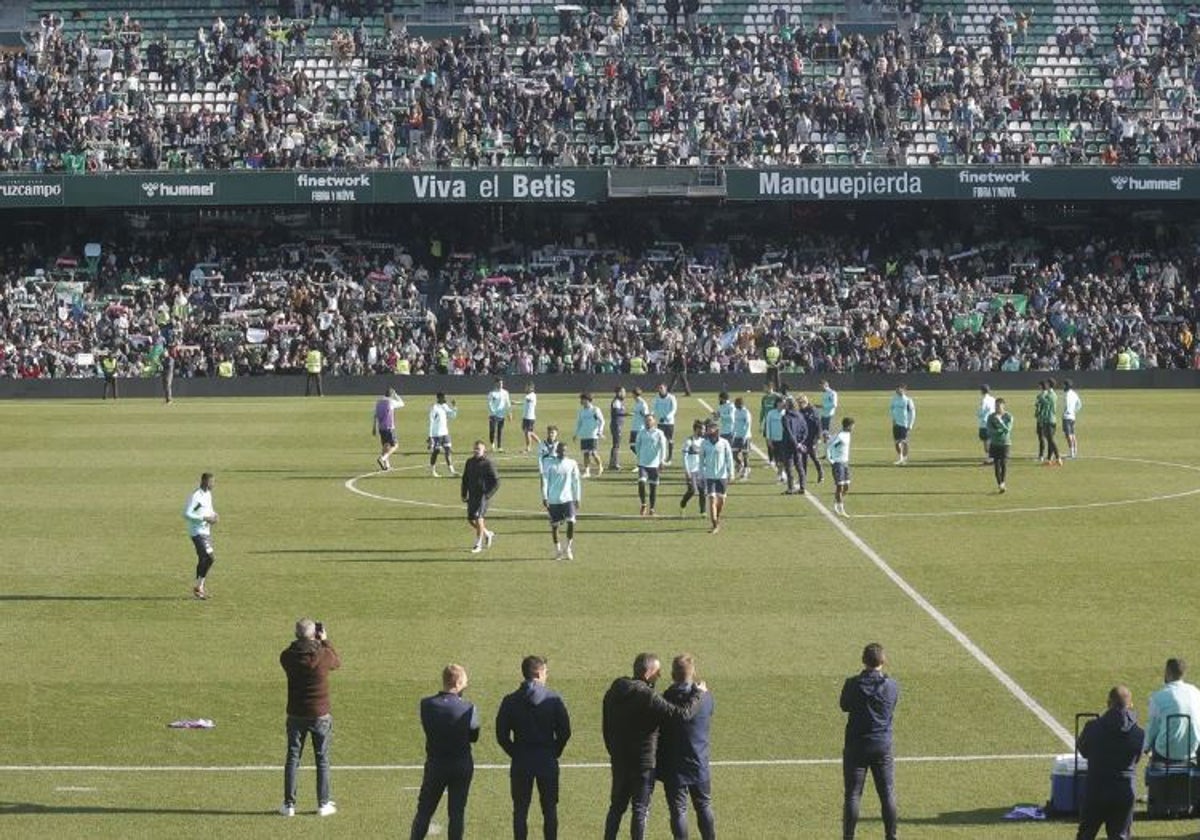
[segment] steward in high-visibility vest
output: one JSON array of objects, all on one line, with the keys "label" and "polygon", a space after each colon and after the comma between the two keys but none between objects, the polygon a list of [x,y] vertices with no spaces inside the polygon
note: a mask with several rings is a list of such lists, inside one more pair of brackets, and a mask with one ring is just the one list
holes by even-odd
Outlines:
[{"label": "steward in high-visibility vest", "polygon": [[110,393],[114,400],[118,399],[116,374],[118,365],[116,358],[111,355],[106,355],[100,359],[100,367],[104,380],[104,385],[102,399],[107,399]]},{"label": "steward in high-visibility vest", "polygon": [[782,389],[779,375],[782,352],[776,341],[772,339],[765,351],[764,355],[767,367],[766,372],[766,383],[769,389],[774,392],[780,392]]},{"label": "steward in high-visibility vest", "polygon": [[224,359],[219,362],[217,370],[218,377],[223,378],[233,378],[235,374],[234,363],[230,360]]},{"label": "steward in high-visibility vest", "polygon": [[316,396],[323,396],[322,379],[322,370],[323,362],[321,353],[317,348],[313,348],[308,351],[305,358],[306,380],[305,396],[310,396],[315,386]]},{"label": "steward in high-visibility vest", "polygon": [[942,364],[941,360],[937,358],[929,360],[927,368],[929,373],[934,374],[940,374],[942,371]]},{"label": "steward in high-visibility vest", "polygon": [[1132,369],[1132,361],[1131,354],[1127,349],[1119,352],[1117,358],[1116,369],[1119,371],[1128,371]]},{"label": "steward in high-visibility vest", "polygon": [[409,360],[405,357],[399,357],[396,362],[394,368],[395,373],[399,375],[411,375],[411,366]]},{"label": "steward in high-visibility vest", "polygon": [[642,356],[638,355],[631,358],[629,362],[629,371],[631,375],[643,375],[647,373],[647,362]]}]

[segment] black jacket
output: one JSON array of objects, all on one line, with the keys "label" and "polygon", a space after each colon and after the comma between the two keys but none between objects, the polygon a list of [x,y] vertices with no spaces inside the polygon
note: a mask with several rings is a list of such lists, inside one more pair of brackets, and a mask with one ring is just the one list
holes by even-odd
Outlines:
[{"label": "black jacket", "polygon": [[807,431],[804,419],[798,410],[792,409],[787,409],[782,416],[783,435],[785,444],[792,449],[798,450],[805,446],[807,439]]},{"label": "black jacket", "polygon": [[840,707],[848,716],[845,732],[845,747],[891,748],[894,710],[899,697],[899,688],[895,681],[881,672],[871,669],[845,680],[840,699]]},{"label": "black jacket", "polygon": [[655,692],[652,686],[641,680],[623,677],[615,680],[603,698],[602,730],[606,748],[613,764],[635,765],[641,769],[654,769],[659,726],[670,719],[691,720],[695,715],[705,694],[698,691],[682,705],[674,705]]},{"label": "black jacket", "polygon": [[473,456],[466,461],[461,480],[461,495],[464,500],[471,498],[491,497],[499,487],[500,481],[494,465],[486,456],[482,457]]},{"label": "black jacket", "polygon": [[1078,739],[1078,751],[1088,762],[1089,789],[1091,784],[1133,779],[1135,768],[1141,756],[1144,734],[1142,729],[1137,723],[1135,711],[1131,710],[1108,709],[1102,716],[1087,723]]},{"label": "black jacket", "polygon": [[565,704],[559,695],[538,682],[528,681],[503,698],[496,717],[496,736],[500,746],[511,759],[514,767],[534,770],[554,766],[571,736],[570,720]]}]

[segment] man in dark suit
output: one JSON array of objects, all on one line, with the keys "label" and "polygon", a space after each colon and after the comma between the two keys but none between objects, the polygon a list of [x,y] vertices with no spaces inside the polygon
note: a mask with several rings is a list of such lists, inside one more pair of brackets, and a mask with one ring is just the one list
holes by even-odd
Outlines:
[{"label": "man in dark suit", "polygon": [[1078,751],[1088,761],[1087,784],[1076,840],[1094,840],[1103,824],[1109,840],[1126,840],[1130,837],[1135,804],[1135,768],[1141,756],[1144,732],[1137,724],[1130,691],[1123,684],[1110,689],[1106,713],[1087,723],[1078,739]]},{"label": "man in dark suit", "polygon": [[558,831],[559,760],[571,735],[570,720],[565,704],[559,695],[546,687],[547,663],[541,656],[526,656],[521,664],[523,681],[517,690],[506,696],[501,703],[496,720],[496,735],[500,746],[511,759],[510,782],[513,805],[513,840],[525,840],[528,836],[528,817],[533,787],[536,781],[543,818],[543,835],[546,840],[556,840]]},{"label": "man in dark suit", "polygon": [[654,768],[659,727],[667,720],[690,720],[696,715],[708,687],[702,682],[697,684],[695,694],[682,705],[673,705],[654,692],[654,685],[661,673],[661,662],[654,653],[640,653],[635,659],[632,678],[621,677],[615,680],[606,693],[603,702],[602,727],[606,748],[609,754],[612,779],[609,809],[604,832],[604,840],[616,840],[625,811],[632,805],[631,840],[644,840],[651,797],[655,781]]},{"label": "man in dark suit", "polygon": [[[677,840],[688,840],[688,797],[695,808],[701,840],[716,840],[715,822],[711,804],[710,733],[714,702],[711,692],[703,692],[697,714],[690,721],[670,720],[662,725],[657,750],[657,777],[663,783],[670,816],[672,836]],[[684,705],[696,694],[694,658],[689,654],[681,654],[672,661],[672,685],[663,692],[664,699],[676,705]]]},{"label": "man in dark suit", "polygon": [[464,834],[465,810],[474,768],[470,745],[479,739],[480,722],[477,708],[461,696],[468,683],[466,671],[461,665],[449,664],[443,671],[443,689],[435,695],[422,699],[420,706],[420,716],[426,739],[426,759],[416,814],[413,819],[410,836],[411,840],[424,840],[443,793],[448,790],[448,837],[452,840],[462,840]]}]

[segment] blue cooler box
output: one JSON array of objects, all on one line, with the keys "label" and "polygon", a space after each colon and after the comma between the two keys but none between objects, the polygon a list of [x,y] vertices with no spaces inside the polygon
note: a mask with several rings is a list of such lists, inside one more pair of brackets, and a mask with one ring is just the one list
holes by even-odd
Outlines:
[{"label": "blue cooler box", "polygon": [[1049,810],[1055,814],[1070,815],[1078,814],[1086,792],[1087,772],[1087,760],[1080,756],[1077,764],[1074,753],[1055,756],[1051,777],[1051,793]]}]

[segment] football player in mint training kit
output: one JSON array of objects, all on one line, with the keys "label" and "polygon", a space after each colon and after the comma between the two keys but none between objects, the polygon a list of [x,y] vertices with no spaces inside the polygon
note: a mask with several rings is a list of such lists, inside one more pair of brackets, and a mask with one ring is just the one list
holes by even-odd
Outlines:
[{"label": "football player in mint training kit", "polygon": [[835,486],[834,497],[834,512],[840,515],[846,516],[844,501],[849,489],[851,480],[850,473],[850,458],[851,436],[855,422],[852,417],[845,417],[842,421],[842,430],[830,440],[827,449],[826,456],[830,463]]},{"label": "football player in mint training kit", "polygon": [[433,477],[439,477],[436,467],[437,456],[440,449],[443,453],[446,465],[451,475],[455,475],[456,471],[452,461],[452,445],[449,430],[449,420],[457,417],[456,402],[452,401],[447,405],[445,393],[439,392],[435,398],[435,402],[429,410],[429,422],[427,435],[430,447],[430,472]]},{"label": "football player in mint training kit", "polygon": [[686,439],[683,445],[683,463],[685,475],[685,491],[680,501],[680,517],[684,515],[688,503],[694,495],[699,499],[699,513],[704,516],[706,508],[705,504],[706,496],[700,462],[701,449],[704,439],[703,433],[704,427],[703,423],[698,420],[693,423],[691,436]]},{"label": "football player in mint training kit", "polygon": [[736,397],[734,403],[733,430],[731,443],[736,463],[739,468],[738,477],[742,480],[748,480],[751,470],[749,460],[749,454],[752,438],[753,417],[750,409],[746,407],[742,397]]},{"label": "football player in mint training kit", "polygon": [[717,423],[710,421],[705,428],[705,438],[702,446],[701,459],[701,469],[705,483],[705,492],[708,498],[710,525],[710,533],[715,534],[719,532],[727,494],[728,484],[732,481],[734,473],[732,449],[729,442],[720,437]]},{"label": "football player in mint training kit", "polygon": [[632,394],[634,398],[632,410],[630,411],[631,421],[629,440],[630,451],[635,454],[635,464],[632,471],[638,473],[638,467],[636,463],[636,444],[638,435],[646,426],[646,418],[650,416],[649,406],[643,397],[641,387],[633,387]]},{"label": "football player in mint training kit", "polygon": [[215,560],[211,535],[211,526],[218,521],[218,515],[213,507],[212,490],[214,483],[213,473],[202,473],[199,486],[190,496],[183,511],[183,516],[188,522],[189,535],[197,556],[196,578],[192,594],[198,599],[203,600],[208,597],[205,587],[206,577]]},{"label": "football player in mint training kit", "polygon": [[660,469],[665,460],[668,449],[668,443],[664,434],[657,426],[657,420],[652,414],[646,417],[646,426],[638,434],[635,446],[635,452],[638,468],[638,487],[640,503],[640,512],[642,516],[655,515],[655,509]]},{"label": "football player in mint training kit", "polygon": [[822,390],[822,404],[820,414],[820,434],[822,442],[827,442],[832,434],[832,422],[838,406],[838,393],[832,388],[827,379],[821,379],[819,384]]},{"label": "football player in mint training kit", "polygon": [[678,402],[674,394],[670,393],[665,383],[659,383],[657,391],[657,395],[654,400],[653,408],[658,427],[665,437],[668,443],[668,451],[664,466],[670,466],[673,458],[673,440]]},{"label": "football player in mint training kit", "polygon": [[557,457],[557,445],[559,441],[559,429],[557,425],[547,425],[545,438],[541,442],[538,449],[538,461],[539,475],[544,475],[545,470],[548,461]]},{"label": "football player in mint training kit", "polygon": [[768,410],[763,420],[763,426],[768,448],[768,456],[777,473],[777,481],[782,484],[787,480],[784,467],[788,459],[787,455],[784,451],[784,434],[783,419],[785,411],[785,400],[782,396],[774,397],[773,407]]},{"label": "football player in mint training kit", "polygon": [[580,408],[577,415],[574,438],[579,441],[584,465],[583,478],[591,478],[591,464],[594,462],[597,471],[595,476],[600,477],[604,470],[598,451],[599,441],[603,436],[605,425],[603,413],[594,405],[592,396],[588,391],[580,394]]},{"label": "football player in mint training kit", "polygon": [[537,396],[534,383],[530,381],[527,385],[523,400],[522,417],[522,431],[524,436],[525,446],[522,454],[530,454],[533,446],[541,442],[535,430],[536,424],[536,414]]},{"label": "football player in mint training kit", "polygon": [[[548,513],[556,559],[574,560],[573,542],[577,510],[581,503],[581,476],[577,462],[565,456],[566,445],[560,442],[556,446],[555,457],[546,460],[541,481],[543,504]],[[565,523],[567,539],[565,553],[559,538],[559,527]]]},{"label": "football player in mint training kit", "polygon": [[915,402],[906,394],[907,386],[903,383],[898,385],[891,399],[890,408],[894,445],[898,457],[894,465],[903,465],[907,463],[909,456],[909,438],[911,431],[915,424],[916,411]]},{"label": "football player in mint training kit", "polygon": [[1062,415],[1063,429],[1069,448],[1068,457],[1074,460],[1077,456],[1077,441],[1075,427],[1078,414],[1082,407],[1082,400],[1074,389],[1072,381],[1068,379],[1063,381],[1064,403]]},{"label": "football player in mint training kit", "polygon": [[494,387],[487,395],[487,402],[489,414],[489,445],[494,447],[496,452],[503,452],[503,431],[506,420],[511,419],[512,413],[511,397],[501,378],[497,377],[494,381]]},{"label": "football player in mint training kit", "polygon": [[730,400],[728,392],[722,391],[719,395],[717,408],[715,412],[715,417],[718,422],[720,435],[732,444],[733,432],[733,425],[735,406]]}]

